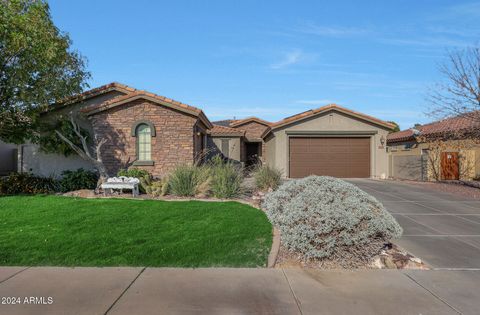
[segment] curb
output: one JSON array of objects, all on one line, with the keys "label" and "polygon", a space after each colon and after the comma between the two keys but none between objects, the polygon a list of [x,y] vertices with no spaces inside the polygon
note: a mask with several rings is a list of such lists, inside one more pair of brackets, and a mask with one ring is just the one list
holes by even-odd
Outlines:
[{"label": "curb", "polygon": [[268,257],[268,263],[267,268],[273,268],[275,265],[279,251],[280,247],[280,230],[279,230],[275,227],[273,227],[273,238],[272,247]]}]

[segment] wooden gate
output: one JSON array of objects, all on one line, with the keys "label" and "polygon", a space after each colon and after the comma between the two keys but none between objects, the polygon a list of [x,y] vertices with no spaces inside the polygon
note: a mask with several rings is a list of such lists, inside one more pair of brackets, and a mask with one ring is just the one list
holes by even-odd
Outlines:
[{"label": "wooden gate", "polygon": [[441,157],[441,171],[442,179],[445,180],[458,180],[459,178],[459,164],[458,153],[456,152],[442,152]]}]

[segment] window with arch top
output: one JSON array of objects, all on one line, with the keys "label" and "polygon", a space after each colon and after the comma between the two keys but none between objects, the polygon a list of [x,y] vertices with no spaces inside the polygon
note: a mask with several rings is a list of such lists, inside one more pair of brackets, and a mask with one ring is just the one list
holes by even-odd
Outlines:
[{"label": "window with arch top", "polygon": [[152,156],[151,152],[152,144],[152,137],[156,136],[155,127],[151,122],[145,121],[139,121],[132,124],[131,135],[136,138],[136,154],[137,162],[148,162],[152,161]]},{"label": "window with arch top", "polygon": [[137,159],[140,161],[150,161],[151,159],[151,140],[152,134],[150,126],[147,124],[143,124],[143,123],[138,125],[136,129],[137,141]]}]

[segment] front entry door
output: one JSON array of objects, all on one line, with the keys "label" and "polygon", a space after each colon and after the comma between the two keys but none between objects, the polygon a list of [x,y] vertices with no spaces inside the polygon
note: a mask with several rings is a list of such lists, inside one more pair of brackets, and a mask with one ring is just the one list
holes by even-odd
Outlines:
[{"label": "front entry door", "polygon": [[456,152],[442,152],[441,157],[441,167],[442,179],[445,180],[458,180],[459,178],[459,168],[458,153]]},{"label": "front entry door", "polygon": [[257,142],[247,142],[246,144],[245,142],[246,156],[246,167],[254,166],[255,165],[259,162],[259,158],[261,155],[261,143]]}]

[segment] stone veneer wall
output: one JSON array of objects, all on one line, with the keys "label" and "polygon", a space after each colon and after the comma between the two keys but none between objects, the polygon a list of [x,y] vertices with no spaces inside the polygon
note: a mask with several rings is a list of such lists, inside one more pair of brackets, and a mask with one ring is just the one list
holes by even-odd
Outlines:
[{"label": "stone veneer wall", "polygon": [[155,176],[161,176],[166,174],[178,164],[183,163],[192,163],[194,158],[194,132],[197,118],[181,112],[141,99],[96,114],[91,117],[92,124],[95,134],[109,139],[102,149],[102,157],[105,165],[111,176],[115,175],[118,170],[127,166],[136,160],[136,137],[131,135],[131,128],[138,121],[149,121],[155,126],[156,136],[152,138],[152,159],[155,165],[149,166],[135,166],[149,171]]}]

